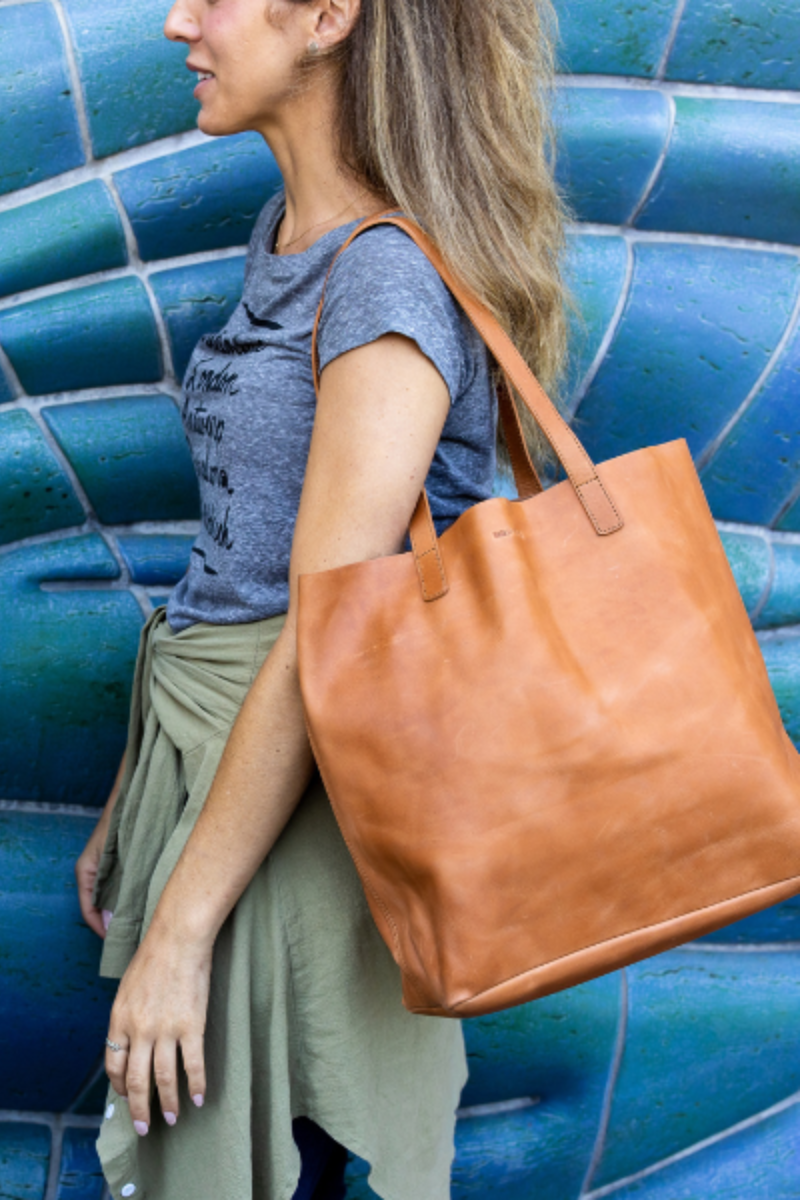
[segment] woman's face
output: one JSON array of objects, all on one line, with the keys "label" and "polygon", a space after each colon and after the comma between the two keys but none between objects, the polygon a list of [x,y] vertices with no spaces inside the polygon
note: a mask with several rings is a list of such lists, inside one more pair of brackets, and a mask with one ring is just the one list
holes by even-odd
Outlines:
[{"label": "woman's face", "polygon": [[189,50],[186,66],[199,73],[194,94],[202,106],[197,126],[208,135],[225,135],[247,130],[268,128],[296,89],[296,65],[325,19],[317,4],[299,4],[286,0],[176,0],[165,22],[164,33],[170,40],[187,43]]}]

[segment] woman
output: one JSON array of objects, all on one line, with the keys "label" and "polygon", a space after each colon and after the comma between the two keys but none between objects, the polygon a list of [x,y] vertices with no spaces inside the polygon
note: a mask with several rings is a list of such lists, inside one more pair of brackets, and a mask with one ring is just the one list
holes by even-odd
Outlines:
[{"label": "woman", "polygon": [[295,628],[297,575],[402,551],[411,512],[425,482],[439,530],[491,493],[495,471],[496,399],[486,350],[438,276],[407,236],[389,225],[364,231],[344,252],[331,271],[319,329],[320,387],[316,401],[309,353],[314,316],[331,261],[360,219],[394,206],[425,224],[457,273],[491,306],[546,384],[554,382],[564,353],[563,215],[549,165],[550,0],[254,0],[176,0],[166,20],[165,35],[188,46],[188,69],[198,72],[199,128],[212,135],[260,131],[278,160],[286,189],[264,206],[249,245],[243,299],[223,331],[200,340],[183,382],[182,416],[199,479],[203,521],[186,576],[144,629],[136,673],[127,752],[114,791],[77,868],[83,915],[105,940],[101,971],[122,978],[110,1022],[106,1064],[112,1087],[98,1146],[112,1195],[178,1200],[271,1200],[342,1195],[344,1147],[371,1162],[371,1188],[386,1200],[442,1200],[448,1196],[455,1109],[467,1073],[459,1024],[409,1015],[401,1006],[399,973],[377,932],[312,763],[298,684]]}]

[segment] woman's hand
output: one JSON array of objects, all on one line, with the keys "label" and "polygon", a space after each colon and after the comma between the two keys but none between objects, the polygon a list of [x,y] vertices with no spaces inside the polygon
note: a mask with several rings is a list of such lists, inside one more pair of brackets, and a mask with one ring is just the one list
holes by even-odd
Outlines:
[{"label": "woman's hand", "polygon": [[110,1019],[108,1039],[123,1047],[123,1051],[106,1050],[106,1071],[117,1094],[127,1098],[136,1130],[142,1137],[148,1132],[151,1121],[150,1101],[151,1079],[155,1075],[162,1112],[169,1126],[179,1119],[178,1062],[177,1052],[179,1045],[191,1097],[197,1108],[203,1105],[206,1091],[204,1040],[213,944],[210,940],[199,941],[151,926],[122,979]]},{"label": "woman's hand", "polygon": [[102,913],[93,903],[93,894],[100,861],[107,835],[112,813],[118,797],[124,772],[125,756],[123,756],[114,784],[102,814],[83,851],[76,862],[75,871],[80,908],[82,916],[91,929],[101,937],[105,937],[106,928]]}]

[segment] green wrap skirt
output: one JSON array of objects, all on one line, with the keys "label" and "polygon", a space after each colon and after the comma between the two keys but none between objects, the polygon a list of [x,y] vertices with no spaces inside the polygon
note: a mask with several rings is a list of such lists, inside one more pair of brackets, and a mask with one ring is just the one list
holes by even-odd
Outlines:
[{"label": "green wrap skirt", "polygon": [[[402,1007],[399,971],[377,931],[323,787],[315,777],[285,829],[222,928],[215,945],[206,1032],[207,1099],[203,1109],[193,1107],[182,1080],[181,1113],[176,1127],[166,1126],[155,1097],[149,1135],[138,1138],[126,1104],[111,1089],[97,1147],[113,1200],[290,1200],[298,1184],[300,1157],[292,1135],[292,1119],[306,1115],[371,1166],[370,1185],[383,1200],[448,1200],[455,1112],[467,1072],[460,1023],[410,1014]],[[101,974],[120,978],[136,949],[207,796],[232,725],[249,688],[282,627],[283,616],[243,625],[214,626],[200,623],[173,634],[160,607],[143,629],[134,681],[125,775],[101,862],[95,894],[97,906],[113,911],[102,955]]]}]

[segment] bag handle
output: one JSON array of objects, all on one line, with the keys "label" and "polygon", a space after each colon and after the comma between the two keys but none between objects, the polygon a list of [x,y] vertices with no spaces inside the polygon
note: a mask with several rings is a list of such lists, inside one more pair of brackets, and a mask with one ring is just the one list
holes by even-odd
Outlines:
[{"label": "bag handle", "polygon": [[[407,218],[382,212],[366,218],[344,242],[331,263],[315,318],[312,337],[312,366],[315,390],[319,389],[319,362],[317,336],[330,271],[341,253],[364,231],[379,224],[391,224],[403,230],[426,256],[481,336],[502,370],[503,381],[498,393],[499,412],[510,455],[516,486],[522,500],[538,494],[542,488],[523,436],[518,414],[511,396],[512,384],[551,444],[597,534],[604,537],[622,528],[623,520],[580,441],[561,416],[500,324],[484,305],[453,276],[433,242],[416,223]],[[448,587],[427,495],[423,488],[410,522],[409,531],[423,598],[427,601],[437,599],[448,591]]]}]

